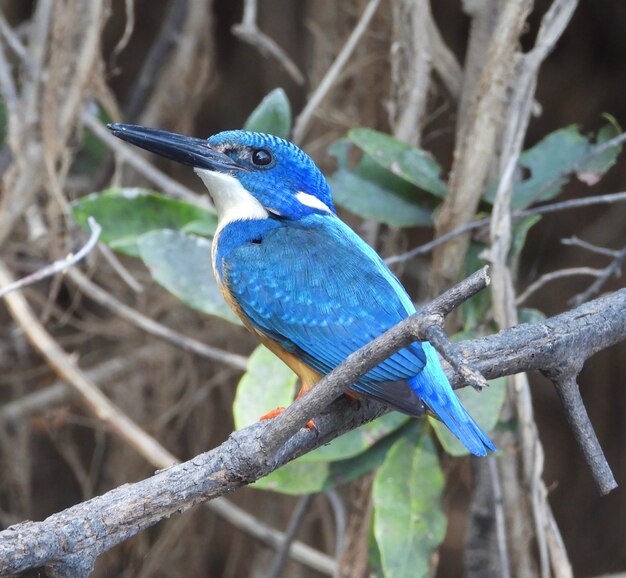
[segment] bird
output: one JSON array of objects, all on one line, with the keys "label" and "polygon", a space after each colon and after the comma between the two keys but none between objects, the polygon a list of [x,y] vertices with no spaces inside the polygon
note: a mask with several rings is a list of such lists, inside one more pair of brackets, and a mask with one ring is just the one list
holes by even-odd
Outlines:
[{"label": "bird", "polygon": [[[242,130],[229,130],[201,139],[144,126],[115,123],[108,126],[113,135],[129,143],[192,168],[205,185],[219,217],[211,248],[214,275],[226,301],[253,334],[298,375],[301,385],[299,397],[342,362],[347,356],[417,311],[405,288],[376,252],[337,216],[328,182],[311,157],[293,143],[273,135]],[[482,456],[497,449],[459,401],[446,376],[434,347],[427,341],[416,341],[379,364],[350,387],[352,394],[372,397],[397,410],[414,417],[433,412],[473,455]],[[263,417],[272,417],[282,408]]]}]

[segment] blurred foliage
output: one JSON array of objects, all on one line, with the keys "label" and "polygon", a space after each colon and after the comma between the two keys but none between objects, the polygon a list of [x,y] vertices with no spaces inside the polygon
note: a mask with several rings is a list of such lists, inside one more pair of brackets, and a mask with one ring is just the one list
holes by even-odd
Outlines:
[{"label": "blurred foliage", "polygon": [[276,88],[268,94],[251,114],[244,124],[244,129],[250,131],[268,133],[285,139],[289,137],[292,125],[292,120],[291,107],[286,94],[282,88]]},{"label": "blurred foliage", "polygon": [[211,259],[211,242],[204,238],[169,229],[162,229],[148,232],[138,237],[137,241],[141,258],[150,271],[155,281],[192,308],[208,315],[214,315],[236,324],[241,324],[239,319],[224,300],[213,274]]},{"label": "blurred foliage", "polygon": [[[581,181],[595,185],[614,163],[622,147],[614,146],[604,150],[603,144],[620,133],[621,129],[613,118],[609,116],[609,123],[601,128],[596,135],[590,134],[585,136],[580,133],[579,127],[574,125],[560,129],[548,135],[534,146],[522,153],[519,160],[519,166],[529,172],[529,176],[516,182],[513,189],[512,208],[517,209],[525,208],[535,203],[552,199],[561,193],[563,187],[575,174]],[[488,187],[485,197],[486,201],[493,202],[497,188],[497,183],[493,183]]]},{"label": "blurred foliage", "polygon": [[432,226],[432,216],[429,210],[421,206],[414,185],[393,174],[365,153],[356,165],[351,167],[349,161],[349,155],[353,144],[348,140],[340,140],[329,147],[329,152],[336,160],[339,169],[328,178],[332,191],[334,202],[360,217],[375,219],[389,225],[399,227]]},{"label": "blurred foliage", "polygon": [[429,436],[423,434],[424,426],[413,422],[407,429],[405,435],[394,443],[376,475],[373,487],[373,499],[374,507],[373,530],[384,576],[391,578],[427,578],[430,574],[430,557],[444,539],[447,523],[442,504],[444,477],[433,441]]},{"label": "blurred foliage", "polygon": [[[417,422],[397,413],[390,413],[287,465],[255,483],[253,487],[289,494],[315,493],[351,481],[379,467],[373,487],[374,510],[370,563],[388,578],[428,576],[428,559],[443,539],[447,522],[442,507],[443,475],[431,433],[435,433],[445,452],[458,457],[468,452],[438,420]],[[222,299],[211,270],[211,238],[216,228],[216,216],[207,210],[142,189],[113,189],[90,195],[73,204],[74,219],[85,228],[88,215],[94,216],[103,227],[102,241],[119,252],[142,259],[157,282],[192,308],[234,322],[238,321]],[[433,213],[448,190],[439,164],[428,152],[406,144],[386,134],[366,128],[357,128],[328,148],[338,167],[329,178],[336,204],[365,219],[374,219],[393,227],[432,227]],[[513,206],[518,209],[555,198],[573,177],[593,185],[613,165],[621,147],[602,148],[606,142],[620,131],[612,119],[594,135],[582,135],[575,125],[554,131],[522,154],[520,161],[522,173],[514,185]],[[250,357],[248,369],[239,382],[233,408],[236,428],[244,427],[275,407],[288,405],[293,400],[296,378],[283,363],[261,345]],[[246,129],[266,132],[287,138],[292,125],[290,103],[281,88],[268,94],[245,122]],[[505,379],[496,379],[480,394],[468,388],[457,392],[464,405],[486,432],[495,428],[506,391]],[[483,292],[461,306],[463,332],[457,337],[472,338],[485,332],[491,306],[489,292]],[[515,269],[531,227],[541,219],[532,215],[516,222],[509,260]],[[484,265],[481,255],[487,244],[474,238],[466,262],[467,274]],[[541,319],[540,311],[520,309],[520,320],[531,322]],[[498,184],[491,182],[485,195],[484,211],[489,211]],[[82,143],[90,148],[88,137]]]},{"label": "blurred foliage", "polygon": [[148,232],[168,229],[212,237],[217,225],[216,214],[205,208],[172,198],[142,188],[115,188],[83,197],[72,204],[73,218],[87,231],[87,217],[92,216],[102,226],[103,230],[100,240],[118,252],[135,257],[140,257],[138,238]]}]

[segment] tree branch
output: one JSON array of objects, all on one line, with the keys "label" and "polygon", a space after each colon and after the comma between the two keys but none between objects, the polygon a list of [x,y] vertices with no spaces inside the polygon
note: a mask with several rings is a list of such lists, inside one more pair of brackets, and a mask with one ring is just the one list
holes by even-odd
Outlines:
[{"label": "tree branch", "polygon": [[[459,296],[457,287],[423,309],[428,317],[411,317],[354,354],[320,383],[311,394],[303,396],[274,421],[258,423],[233,433],[223,444],[182,464],[158,472],[155,476],[134,484],[128,484],[51,516],[42,522],[26,522],[11,527],[0,533],[0,575],[71,560],[71,568],[87,568],[98,555],[170,515],[187,510],[195,504],[235,490],[264,476],[290,460],[329,442],[336,437],[382,415],[387,410],[383,404],[367,399],[355,404],[342,398],[327,406],[327,401],[340,393],[346,384],[353,382],[388,355],[404,346],[408,325],[414,340],[416,329],[436,325],[437,314],[442,315]],[[578,370],[583,361],[598,351],[626,339],[626,288],[537,324],[527,324],[504,330],[495,335],[456,344],[465,360],[488,379],[525,371],[540,370],[549,375],[558,371]],[[317,432],[298,428],[315,415]],[[448,369],[447,373],[456,388],[463,386],[461,378]],[[57,566],[57,575],[86,576],[89,570],[60,574]],[[287,439],[274,450],[274,439]],[[318,391],[325,394],[317,399]]]}]

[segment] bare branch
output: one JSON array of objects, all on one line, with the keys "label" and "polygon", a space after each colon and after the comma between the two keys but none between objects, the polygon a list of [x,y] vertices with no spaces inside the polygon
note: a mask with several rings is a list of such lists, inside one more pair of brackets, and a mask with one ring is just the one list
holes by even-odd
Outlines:
[{"label": "bare branch", "polygon": [[74,270],[68,273],[68,277],[84,292],[92,299],[112,311],[117,315],[150,334],[167,341],[183,349],[244,371],[247,367],[247,358],[243,356],[216,348],[203,343],[169,328],[143,315],[137,311],[121,302],[103,289],[91,281],[79,271]]},{"label": "bare branch", "polygon": [[242,40],[257,48],[262,54],[274,58],[287,72],[297,84],[304,84],[305,78],[301,71],[295,63],[281,47],[270,37],[259,29],[257,23],[257,0],[245,0],[242,22],[232,27],[232,32]]},{"label": "bare branch", "polygon": [[621,273],[621,268],[626,258],[626,246],[620,251],[619,251],[610,264],[604,269],[599,272],[599,274],[593,284],[586,290],[570,300],[570,304],[575,305],[579,305],[595,295],[601,290],[609,279],[613,276],[619,276]]},{"label": "bare branch", "polygon": [[569,246],[575,246],[580,247],[589,251],[595,253],[614,258],[619,256],[619,251],[609,249],[592,244],[579,238],[575,236],[571,236],[573,237],[561,239],[561,244]]},{"label": "bare branch", "polygon": [[[176,43],[183,27],[188,8],[188,0],[173,0],[169,3],[160,28],[143,63],[141,70],[133,86],[130,97],[124,108],[124,114],[125,122],[135,123],[149,98],[156,85],[156,79],[163,70],[163,64],[167,53],[171,46]],[[127,8],[127,30],[135,25],[132,11]],[[113,54],[118,54],[121,50],[120,46],[125,38],[121,38]]]},{"label": "bare branch", "polygon": [[0,288],[0,299],[12,291],[22,288],[40,281],[57,273],[65,270],[81,261],[96,245],[102,229],[100,225],[90,216],[87,221],[91,231],[90,237],[85,245],[75,254],[70,253],[65,259],[56,261],[4,287]]},{"label": "bare branch", "polygon": [[[234,490],[267,474],[281,465],[382,414],[387,410],[382,404],[366,399],[359,404],[340,399],[325,409],[323,400],[313,405],[304,420],[316,415],[317,434],[305,428],[296,432],[273,457],[268,457],[267,439],[282,433],[285,423],[278,419],[253,425],[233,433],[222,445],[189,461],[162,471],[150,478],[134,484],[128,484],[54,515],[41,522],[28,522],[11,527],[0,534],[0,573],[16,572],[62,560],[70,556],[85,556],[88,560],[166,517],[186,510],[197,503]],[[562,367],[575,359],[578,364],[598,351],[626,338],[626,289],[585,304],[574,310],[549,319],[542,323],[511,328],[494,335],[458,344],[461,354],[488,378],[534,370],[548,371],[552,368]],[[358,355],[354,355],[324,380],[340,386],[362,374],[364,359]],[[362,350],[371,352],[383,348],[388,356],[390,342],[397,350],[404,345],[399,337],[406,330],[399,326]],[[302,405],[315,395],[306,394],[293,405]],[[460,386],[460,380],[448,371],[449,376]],[[376,358],[368,361],[372,367],[380,360]]]},{"label": "bare branch", "polygon": [[574,267],[559,270],[544,274],[526,288],[524,292],[516,298],[516,305],[519,305],[523,303],[532,295],[548,283],[554,280],[566,277],[577,276],[582,275],[598,277],[602,274],[602,270],[589,267]]},{"label": "bare branch", "polygon": [[[543,205],[529,209],[513,211],[512,216],[513,220],[519,220],[528,216],[546,214],[559,211],[580,208],[591,206],[598,204],[612,204],[618,202],[626,202],[626,192],[615,193],[588,197]],[[384,261],[389,265],[406,261],[418,255],[428,253],[436,247],[445,243],[458,236],[481,228],[490,225],[491,217],[473,221],[456,229],[429,242],[414,248],[402,254],[389,257]]]},{"label": "bare branch", "polygon": [[317,108],[328,94],[335,83],[366,30],[378,7],[380,0],[370,0],[357,24],[326,74],[310,97],[307,103],[295,121],[293,132],[292,139],[296,144],[301,143],[308,128],[314,113]]},{"label": "bare branch", "polygon": [[280,578],[283,574],[284,567],[288,560],[289,552],[291,545],[302,525],[305,516],[309,509],[315,497],[315,494],[308,494],[301,497],[292,515],[285,533],[285,539],[281,548],[278,552],[271,569],[267,574],[267,578]]},{"label": "bare branch", "polygon": [[545,373],[553,382],[564,406],[565,414],[568,422],[580,447],[598,488],[601,494],[607,494],[617,487],[617,483],[608,464],[589,418],[581,396],[576,378],[577,373],[567,373],[560,375],[555,375],[553,371]]},{"label": "bare branch", "polygon": [[[22,329],[35,349],[41,354],[54,371],[71,385],[82,401],[99,420],[132,446],[149,461],[156,459],[163,464],[173,464],[177,459],[151,437],[105,396],[93,381],[89,379],[45,329],[20,292],[14,292],[3,296],[8,308],[15,321]],[[12,282],[11,275],[0,260],[0,283],[7,284]]]}]

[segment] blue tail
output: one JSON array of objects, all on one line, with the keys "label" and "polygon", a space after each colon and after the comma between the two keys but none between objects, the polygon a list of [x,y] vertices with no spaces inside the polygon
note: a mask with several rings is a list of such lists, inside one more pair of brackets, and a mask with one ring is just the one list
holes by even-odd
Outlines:
[{"label": "blue tail", "polygon": [[488,450],[496,451],[496,448],[483,431],[465,409],[452,389],[440,363],[436,352],[430,343],[424,341],[422,345],[426,358],[426,364],[422,372],[415,377],[408,380],[410,386],[415,393],[443,422],[450,430],[472,454],[479,456],[485,456]]}]

